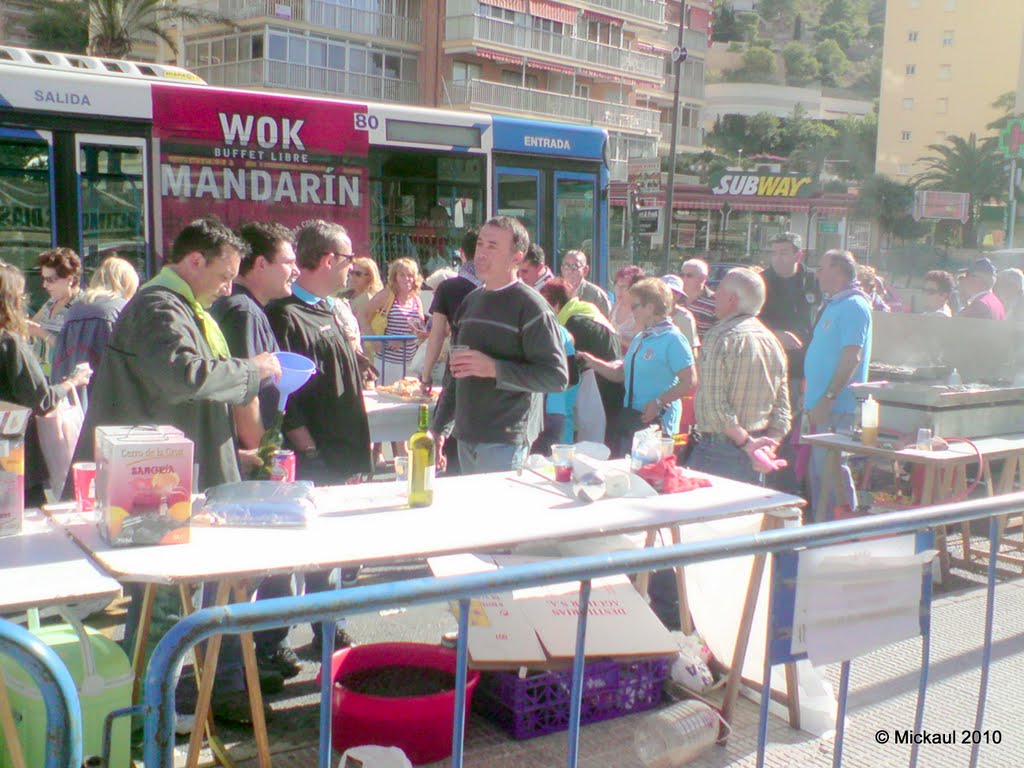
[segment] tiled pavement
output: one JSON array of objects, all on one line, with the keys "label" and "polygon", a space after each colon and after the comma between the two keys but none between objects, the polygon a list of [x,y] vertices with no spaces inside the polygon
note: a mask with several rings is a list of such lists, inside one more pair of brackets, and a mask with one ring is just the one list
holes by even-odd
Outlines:
[{"label": "tiled pavement", "polygon": [[[920,656],[920,640],[914,638],[853,661],[844,761],[845,768],[876,768],[908,764],[910,747],[894,744],[894,730],[912,729]],[[937,591],[934,603],[930,678],[924,728],[930,732],[956,732],[973,729],[979,682],[985,594],[980,575],[957,572],[956,592]],[[1020,717],[1019,688],[1024,682],[1024,580],[1003,579],[997,589],[993,659],[984,727],[1001,735],[1001,744],[982,745],[979,764],[983,768],[1024,767],[1024,718]],[[317,688],[312,680],[316,664],[306,663],[303,675],[288,685],[284,693],[271,699],[276,715],[269,729],[276,768],[309,767],[317,765]],[[519,742],[474,713],[467,729],[465,764],[471,768],[542,768],[566,765],[565,733]],[[455,626],[442,606],[420,607],[392,616],[365,615],[350,619],[350,632],[358,642],[399,639],[435,642],[441,632]],[[634,730],[640,714],[582,728],[579,765],[583,768],[640,767],[633,748]],[[790,729],[782,719],[772,717],[770,724],[767,766],[831,766],[833,741]],[[755,765],[757,705],[741,697],[729,744],[711,748],[690,765],[699,768],[737,768]],[[969,745],[923,745],[919,763],[922,768],[939,768],[969,765]],[[239,768],[256,767],[250,733],[220,728]],[[827,669],[828,678],[838,689],[838,665]],[[884,730],[890,743],[880,746],[875,736]],[[302,641],[302,628],[295,629],[292,640]]]}]

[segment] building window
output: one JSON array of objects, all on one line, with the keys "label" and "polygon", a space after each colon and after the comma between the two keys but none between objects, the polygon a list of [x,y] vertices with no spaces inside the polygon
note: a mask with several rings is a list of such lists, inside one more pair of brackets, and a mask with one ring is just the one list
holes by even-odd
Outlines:
[{"label": "building window", "polygon": [[942,43],[943,47],[951,47],[954,42],[954,30],[945,30],[943,33],[943,39]]},{"label": "building window", "polygon": [[582,84],[576,83],[574,91],[574,95],[579,98],[588,99],[590,98],[590,84]]},{"label": "building window", "polygon": [[918,41],[918,31],[908,31],[908,42],[914,43]]},{"label": "building window", "polygon": [[902,101],[903,110],[908,111],[912,111],[914,108],[914,98],[904,98]]},{"label": "building window", "polygon": [[622,26],[601,21],[590,20],[587,24],[587,39],[593,42],[597,42],[619,48],[623,47],[623,41]]},{"label": "building window", "polygon": [[950,80],[952,77],[952,68],[950,64],[944,64],[939,66],[939,71],[938,76],[940,80]]},{"label": "building window", "polygon": [[910,173],[910,166],[907,164],[899,164],[897,170],[897,175],[902,176],[908,176]]},{"label": "building window", "polygon": [[565,25],[560,22],[538,17],[533,17],[532,27],[536,30],[546,32],[556,35],[561,36],[565,35]]},{"label": "building window", "polygon": [[908,130],[902,130],[900,133],[900,142],[910,142],[912,138],[912,132]]},{"label": "building window", "polygon": [[956,0],[945,0],[945,11],[951,12],[956,10]]},{"label": "building window", "polygon": [[514,23],[515,19],[515,12],[509,9],[501,8],[494,6],[485,6],[484,7],[491,18],[508,23]]},{"label": "building window", "polygon": [[905,74],[908,76],[912,76],[916,74],[916,65],[912,64],[908,64],[905,68]]},{"label": "building window", "polygon": [[948,132],[944,130],[936,131],[936,143],[941,144],[945,142],[948,136]]},{"label": "building window", "polygon": [[949,101],[948,97],[939,97],[936,102],[936,114],[947,114],[949,106]]},{"label": "building window", "polygon": [[536,90],[539,86],[539,81],[537,75],[527,74],[524,79],[522,71],[502,70],[501,75],[501,82],[505,85],[520,87],[524,87]]},{"label": "building window", "polygon": [[453,64],[452,78],[454,82],[466,82],[481,79],[481,65],[476,63],[472,63],[456,61]]},{"label": "building window", "polygon": [[921,3],[921,0],[910,0],[910,7],[913,8],[919,8]]}]

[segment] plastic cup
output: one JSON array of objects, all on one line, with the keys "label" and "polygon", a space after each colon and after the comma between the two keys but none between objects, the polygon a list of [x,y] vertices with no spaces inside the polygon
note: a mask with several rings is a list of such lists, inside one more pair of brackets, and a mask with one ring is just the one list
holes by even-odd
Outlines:
[{"label": "plastic cup", "polygon": [[72,465],[72,473],[75,499],[79,513],[95,512],[95,490],[96,464],[91,462],[79,462]]},{"label": "plastic cup", "polygon": [[673,437],[663,437],[660,442],[661,452],[661,458],[666,458],[675,454],[675,441]]},{"label": "plastic cup", "polygon": [[928,428],[920,428],[917,433],[916,445],[916,449],[920,451],[932,451],[932,430]]},{"label": "plastic cup", "polygon": [[408,456],[396,456],[394,462],[394,466],[397,486],[402,490],[407,486],[409,478],[409,460]]},{"label": "plastic cup", "polygon": [[558,482],[570,482],[572,479],[572,463],[574,455],[574,446],[567,444],[556,444],[551,446],[552,456],[552,462],[555,468],[555,480]]}]

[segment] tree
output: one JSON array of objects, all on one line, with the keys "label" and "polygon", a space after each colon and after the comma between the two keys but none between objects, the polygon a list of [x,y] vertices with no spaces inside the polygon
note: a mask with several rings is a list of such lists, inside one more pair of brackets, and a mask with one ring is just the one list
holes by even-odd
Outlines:
[{"label": "tree", "polygon": [[860,187],[854,212],[857,217],[867,219],[876,223],[879,236],[884,236],[887,246],[891,237],[895,236],[905,240],[917,237],[923,232],[924,226],[913,220],[911,213],[914,197],[914,190],[912,186],[894,181],[882,175],[871,175]]},{"label": "tree", "polygon": [[87,29],[89,33],[88,52],[93,55],[115,58],[128,58],[140,36],[144,34],[160,38],[176,53],[178,44],[170,32],[171,25],[177,23],[223,23],[232,24],[231,20],[219,14],[202,8],[159,0],[38,0],[42,12],[33,33],[35,41],[45,41],[49,45],[55,45],[62,28],[74,35],[73,30]]},{"label": "tree", "polygon": [[920,189],[938,190],[967,193],[971,196],[969,219],[963,229],[965,244],[975,244],[974,229],[980,213],[982,204],[992,199],[1003,200],[1008,186],[1008,174],[1004,159],[998,148],[996,137],[988,137],[979,141],[975,133],[971,133],[967,139],[959,136],[947,136],[946,143],[929,145],[928,149],[932,154],[918,159],[925,169],[910,179],[911,184]]},{"label": "tree", "polygon": [[784,47],[782,54],[786,65],[787,83],[791,85],[802,85],[818,79],[820,71],[820,65],[806,46],[796,42],[791,42]]},{"label": "tree", "polygon": [[31,40],[31,45],[39,49],[70,53],[85,54],[88,47],[88,14],[84,7],[85,3],[78,0],[68,0],[64,2],[57,0],[43,3],[30,18],[25,27]]},{"label": "tree", "polygon": [[821,26],[826,26],[841,23],[847,23],[857,37],[862,36],[867,27],[867,10],[862,0],[828,0],[824,4],[819,22]]},{"label": "tree", "polygon": [[836,41],[831,39],[822,41],[816,46],[814,55],[820,66],[822,82],[827,85],[834,87],[839,86],[839,79],[845,72],[848,66],[848,60],[845,54]]},{"label": "tree", "polygon": [[746,130],[746,136],[748,140],[743,148],[747,155],[761,153],[774,153],[777,149],[782,121],[777,117],[769,113],[759,113],[747,119]]},{"label": "tree", "polygon": [[835,173],[845,179],[856,180],[869,178],[874,173],[877,139],[877,113],[873,112],[863,117],[847,116],[833,123],[839,133],[831,159]]},{"label": "tree", "polygon": [[770,82],[774,77],[776,70],[775,54],[767,48],[756,46],[752,46],[744,55],[744,67],[738,71],[737,76],[748,82]]},{"label": "tree", "polygon": [[854,32],[850,24],[843,22],[836,22],[838,23],[821,26],[816,30],[815,35],[816,40],[820,42],[827,40],[834,40],[843,51],[847,51],[851,46],[854,40]]},{"label": "tree", "polygon": [[757,5],[758,10],[762,17],[772,20],[789,20],[793,18],[798,9],[799,4],[799,0],[760,0]]}]

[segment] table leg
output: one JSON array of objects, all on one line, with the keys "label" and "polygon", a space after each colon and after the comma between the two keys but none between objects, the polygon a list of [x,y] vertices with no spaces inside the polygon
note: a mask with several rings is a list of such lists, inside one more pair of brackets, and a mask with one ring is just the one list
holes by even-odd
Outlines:
[{"label": "table leg", "polygon": [[[675,566],[674,571],[677,590],[678,606],[680,621],[680,626],[683,633],[687,635],[691,635],[694,629],[691,615],[689,609],[685,583],[685,574],[683,566]],[[671,529],[672,544],[677,545],[681,543],[681,534],[679,525],[673,525]]]},{"label": "table leg", "polygon": [[834,515],[834,510],[829,510],[829,500],[838,486],[837,477],[841,460],[839,451],[828,447],[825,451],[819,497],[815,506],[815,517],[814,522],[825,522],[831,520]]},{"label": "table leg", "polygon": [[[753,626],[753,621],[766,562],[766,555],[754,555],[751,572],[732,660],[727,680],[722,708],[722,719],[730,725],[742,678],[742,671]],[[765,514],[760,531],[766,531],[782,526],[782,519],[770,514]],[[720,730],[719,743],[723,742],[725,738]],[[762,695],[770,695],[770,689],[767,693],[762,690]]]},{"label": "table leg", "polygon": [[132,657],[132,670],[134,678],[132,697],[133,703],[138,703],[140,699],[140,689],[145,672],[146,646],[151,625],[153,607],[158,584],[147,583],[144,587],[142,601],[140,608],[138,625],[135,636]]},{"label": "table leg", "polygon": [[[259,683],[259,677],[253,632],[240,633],[240,640],[247,687],[250,702],[259,768],[270,768],[271,764],[269,741],[264,714],[262,694]],[[234,587],[234,599],[236,603],[248,602],[251,596],[249,591],[245,585],[239,584]]]},{"label": "table leg", "polygon": [[[206,723],[209,714],[216,667],[222,638],[220,634],[214,634],[207,642],[203,667],[198,680],[198,692],[195,713],[195,725],[190,738],[185,768],[197,768],[205,729],[201,725]],[[230,591],[230,583],[223,581],[218,584],[215,604],[219,606],[227,604]]]},{"label": "table leg", "polygon": [[6,685],[3,673],[0,670],[0,729],[3,733],[13,768],[26,768],[24,755],[11,708]]},{"label": "table leg", "polygon": [[[635,587],[640,594],[646,598],[648,594],[650,575],[650,571],[645,571],[637,574],[635,583]],[[651,529],[647,531],[644,548],[652,548],[656,543],[659,533],[658,529]]]}]

